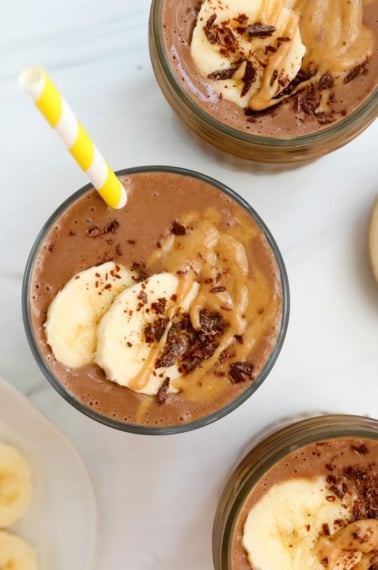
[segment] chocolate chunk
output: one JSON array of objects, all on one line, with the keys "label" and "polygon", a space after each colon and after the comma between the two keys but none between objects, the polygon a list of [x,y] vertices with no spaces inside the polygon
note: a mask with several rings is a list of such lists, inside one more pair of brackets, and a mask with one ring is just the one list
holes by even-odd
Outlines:
[{"label": "chocolate chunk", "polygon": [[266,37],[270,36],[276,31],[276,27],[271,25],[265,25],[261,23],[255,23],[247,26],[246,31],[249,37]]},{"label": "chocolate chunk", "polygon": [[350,486],[354,486],[357,492],[357,497],[353,502],[353,512],[354,520],[358,520],[368,518],[378,519],[378,474],[372,465],[366,469],[362,469],[351,466],[344,469],[344,473],[347,482]]},{"label": "chocolate chunk", "polygon": [[252,84],[256,79],[256,70],[252,63],[249,61],[246,62],[245,70],[244,74],[242,78],[243,86],[241,93],[241,97],[245,96],[248,92]]},{"label": "chocolate chunk", "polygon": [[151,306],[152,310],[157,314],[164,314],[165,312],[166,305],[167,301],[165,298],[159,298],[156,302],[152,303]]},{"label": "chocolate chunk", "polygon": [[230,365],[229,374],[232,383],[244,382],[247,380],[253,380],[253,374],[254,366],[252,363],[245,361],[235,362]]},{"label": "chocolate chunk", "polygon": [[353,80],[354,79],[359,75],[367,73],[368,58],[367,58],[360,64],[359,64],[352,69],[344,78],[343,82],[346,84]]},{"label": "chocolate chunk", "polygon": [[170,230],[172,234],[177,235],[185,235],[186,233],[186,229],[183,225],[176,221],[174,221],[171,226]]},{"label": "chocolate chunk", "polygon": [[210,16],[206,23],[204,27],[204,31],[207,38],[210,43],[213,44],[217,43],[217,36],[216,32],[213,28],[214,21],[215,21],[217,16],[215,13],[211,16]]},{"label": "chocolate chunk", "polygon": [[117,220],[113,220],[113,221],[103,228],[101,228],[98,226],[93,226],[87,230],[87,236],[90,238],[97,238],[104,235],[111,233],[116,233],[119,227],[119,223]]},{"label": "chocolate chunk", "polygon": [[212,287],[210,290],[211,293],[217,293],[226,291],[226,287],[224,286],[219,285],[219,286]]},{"label": "chocolate chunk", "polygon": [[221,315],[204,309],[200,311],[200,330],[194,329],[192,325],[188,314],[184,314],[179,318],[174,321],[168,333],[165,347],[162,353],[156,361],[155,368],[166,366],[170,366],[176,363],[184,374],[188,374],[198,367],[203,361],[211,357],[219,343],[219,339],[225,329],[226,325]]},{"label": "chocolate chunk", "polygon": [[157,403],[162,404],[165,402],[168,396],[168,392],[170,381],[171,380],[167,377],[163,382],[157,394],[156,395],[156,399]]},{"label": "chocolate chunk", "polygon": [[232,67],[225,69],[217,70],[208,74],[208,78],[211,80],[224,80],[231,79],[236,71],[239,67],[240,66],[232,66]]},{"label": "chocolate chunk", "polygon": [[169,321],[167,318],[157,317],[153,322],[148,324],[143,331],[145,340],[148,344],[152,344],[154,342],[159,342],[164,333]]},{"label": "chocolate chunk", "polygon": [[334,84],[334,80],[331,74],[330,73],[326,73],[321,76],[319,82],[319,89],[322,90],[329,89],[333,88]]},{"label": "chocolate chunk", "polygon": [[98,226],[94,226],[90,228],[88,228],[87,232],[87,236],[90,238],[96,238],[101,236],[101,230]]},{"label": "chocolate chunk", "polygon": [[181,320],[176,320],[172,325],[168,333],[165,347],[162,353],[156,361],[155,368],[172,365],[184,354],[193,338],[194,334],[194,330],[191,325],[189,315],[186,314]]}]

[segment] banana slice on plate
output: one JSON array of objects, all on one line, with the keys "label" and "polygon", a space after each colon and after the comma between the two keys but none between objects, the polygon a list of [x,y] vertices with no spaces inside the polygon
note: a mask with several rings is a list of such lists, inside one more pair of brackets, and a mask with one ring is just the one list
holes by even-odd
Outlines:
[{"label": "banana slice on plate", "polygon": [[378,197],[373,206],[371,213],[369,226],[368,239],[368,245],[370,261],[374,276],[378,283]]},{"label": "banana slice on plate", "polygon": [[103,314],[107,311],[114,299],[121,291],[135,282],[134,273],[122,266],[113,262],[107,262],[99,266],[93,266],[73,276],[56,296],[49,307],[45,327],[47,340],[57,360],[69,367],[76,368],[92,362],[96,346],[96,331],[98,323]]},{"label": "banana slice on plate", "polygon": [[34,550],[26,541],[15,534],[5,531],[0,531],[0,569],[9,570],[37,570],[36,554]]},{"label": "banana slice on plate", "polygon": [[[24,513],[30,500],[31,490],[31,473],[28,463],[18,450],[12,446],[6,443],[0,442],[0,527],[10,526],[19,520]],[[0,569],[3,568],[0,561]]]}]

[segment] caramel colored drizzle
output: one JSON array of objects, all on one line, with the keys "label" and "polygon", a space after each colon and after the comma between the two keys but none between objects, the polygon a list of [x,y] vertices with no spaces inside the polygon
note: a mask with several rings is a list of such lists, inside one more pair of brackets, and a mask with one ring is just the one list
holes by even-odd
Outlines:
[{"label": "caramel colored drizzle", "polygon": [[335,570],[339,569],[348,570],[368,570],[378,563],[378,519],[365,519],[354,522],[339,530],[331,536],[322,536],[318,541],[315,548],[317,555],[324,567],[330,570]]},{"label": "caramel colored drizzle", "polygon": [[[248,255],[249,245],[259,234],[257,227],[244,227],[236,221],[225,230],[218,230],[222,214],[209,208],[203,215],[193,212],[179,220],[188,230],[186,234],[176,236],[168,235],[151,257],[146,268],[153,272],[155,263],[163,263],[167,271],[178,276],[180,284],[178,293],[177,304],[183,299],[195,280],[199,283],[199,291],[190,308],[190,319],[194,329],[200,329],[200,312],[204,309],[220,314],[227,325],[214,354],[193,371],[174,380],[174,386],[180,391],[185,389],[185,397],[197,401],[213,397],[224,389],[225,385],[229,384],[228,369],[231,361],[243,361],[247,359],[256,342],[275,328],[280,312],[281,297],[279,292],[274,290],[263,273]],[[166,339],[167,330],[144,368],[141,378],[135,380],[140,386],[152,371],[153,364]],[[221,358],[225,351],[231,352],[224,360]]]}]

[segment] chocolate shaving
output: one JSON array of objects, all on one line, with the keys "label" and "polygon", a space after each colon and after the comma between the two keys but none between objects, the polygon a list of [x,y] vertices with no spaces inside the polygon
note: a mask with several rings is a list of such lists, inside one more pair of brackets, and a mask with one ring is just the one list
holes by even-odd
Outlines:
[{"label": "chocolate shaving", "polygon": [[111,233],[116,233],[119,227],[119,222],[116,220],[114,220],[111,222],[106,226],[102,228],[98,226],[93,226],[87,230],[87,237],[92,238],[97,238],[104,235]]},{"label": "chocolate shaving", "polygon": [[276,27],[271,25],[265,25],[261,23],[253,23],[255,24],[251,24],[246,27],[246,31],[249,37],[266,37],[270,36],[276,31]]},{"label": "chocolate shaving", "polygon": [[378,519],[378,473],[372,464],[366,469],[361,469],[353,466],[347,467],[344,471],[347,481],[354,486],[357,492],[357,498],[353,504],[353,512],[354,520],[358,520],[367,518]]},{"label": "chocolate shaving", "polygon": [[213,72],[209,73],[207,77],[211,80],[226,80],[231,79],[236,71],[239,67],[239,64],[238,66],[234,66],[230,67],[230,68],[217,70]]},{"label": "chocolate shaving", "polygon": [[186,230],[185,226],[184,226],[177,221],[173,221],[170,230],[172,234],[177,236],[186,234]]},{"label": "chocolate shaving", "polygon": [[190,320],[190,316],[186,313],[174,321],[167,335],[165,347],[162,353],[156,361],[155,368],[166,366],[170,366],[177,363],[181,371],[186,374],[191,372],[201,364],[205,360],[211,357],[218,345],[220,336],[223,334],[226,325],[220,314],[204,309],[200,311],[200,330],[194,329]]},{"label": "chocolate shaving", "polygon": [[235,49],[237,43],[236,38],[234,34],[230,28],[224,25],[218,27],[216,33],[217,39],[217,43],[231,51]]},{"label": "chocolate shaving", "polygon": [[242,361],[238,362],[235,362],[230,365],[229,374],[232,383],[237,383],[244,382],[247,380],[252,380],[253,376],[254,364],[246,361]]},{"label": "chocolate shaving", "polygon": [[164,298],[159,298],[155,303],[154,301],[151,305],[151,309],[157,314],[161,314],[160,315],[165,313],[166,306],[167,300]]},{"label": "chocolate shaving", "polygon": [[215,21],[217,16],[215,13],[211,16],[210,16],[206,23],[204,27],[204,31],[207,38],[211,44],[213,44],[217,43],[217,35],[213,28],[214,21]]},{"label": "chocolate shaving", "polygon": [[226,287],[224,286],[219,285],[219,286],[212,287],[210,290],[211,293],[215,293],[224,292],[226,291]]},{"label": "chocolate shaving", "polygon": [[146,269],[145,266],[144,262],[134,262],[131,267],[131,270],[136,273],[137,273],[137,276],[133,276],[132,278],[134,282],[139,282],[143,281],[149,277],[149,274]]},{"label": "chocolate shaving", "polygon": [[158,391],[156,395],[156,399],[157,403],[162,404],[167,400],[170,381],[171,380],[167,377],[163,382]]},{"label": "chocolate shaving", "polygon": [[152,322],[145,326],[144,332],[144,336],[146,343],[151,344],[154,342],[159,342],[164,333],[169,321],[168,318],[158,317]]},{"label": "chocolate shaving", "polygon": [[334,84],[334,80],[331,74],[330,73],[326,73],[321,76],[319,82],[319,89],[322,90],[329,89],[333,88]]},{"label": "chocolate shaving", "polygon": [[256,79],[256,70],[253,65],[250,61],[246,62],[245,70],[244,74],[242,78],[243,86],[241,93],[241,97],[245,96],[248,92],[252,84]]},{"label": "chocolate shaving", "polygon": [[365,74],[367,73],[368,58],[367,57],[364,61],[356,66],[351,70],[349,72],[344,78],[343,82],[346,84],[355,79],[358,75]]}]

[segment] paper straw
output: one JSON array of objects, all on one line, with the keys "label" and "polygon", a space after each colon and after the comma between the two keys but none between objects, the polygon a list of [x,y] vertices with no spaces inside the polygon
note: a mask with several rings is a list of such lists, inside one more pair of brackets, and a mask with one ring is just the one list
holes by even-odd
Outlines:
[{"label": "paper straw", "polygon": [[19,80],[20,85],[30,94],[38,109],[63,141],[71,154],[81,168],[88,176],[91,182],[108,206],[116,209],[121,208],[126,204],[127,196],[125,189],[108,164],[104,159],[81,124],[44,69],[39,66],[30,66],[20,73]]}]

